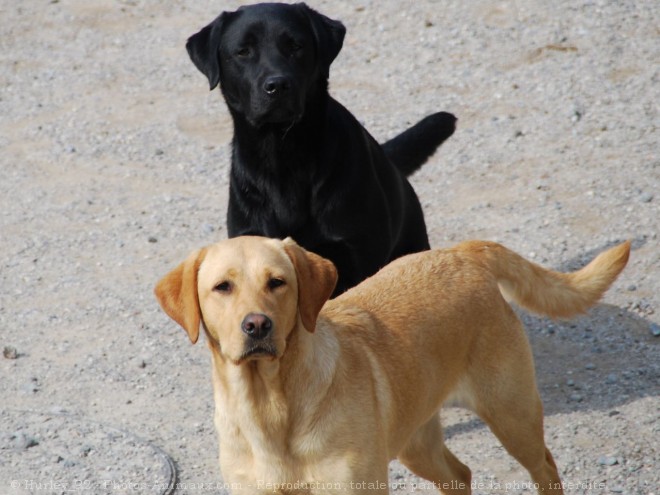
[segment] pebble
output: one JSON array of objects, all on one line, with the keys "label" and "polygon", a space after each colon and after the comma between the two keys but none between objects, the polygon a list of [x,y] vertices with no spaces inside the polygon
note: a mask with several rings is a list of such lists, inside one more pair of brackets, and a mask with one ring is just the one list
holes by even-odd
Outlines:
[{"label": "pebble", "polygon": [[36,381],[32,380],[24,385],[23,386],[21,390],[25,393],[28,394],[32,394],[36,393],[40,390],[38,385]]},{"label": "pebble", "polygon": [[93,448],[93,446],[89,445],[82,445],[84,446],[80,447],[79,454],[80,457],[86,457],[92,452]]},{"label": "pebble", "polygon": [[577,393],[574,393],[569,396],[570,400],[576,402],[581,402],[583,401],[583,397],[582,395]]},{"label": "pebble", "polygon": [[3,356],[7,359],[15,360],[18,357],[18,353],[16,348],[12,346],[5,346],[3,350]]},{"label": "pebble", "polygon": [[611,374],[608,374],[605,381],[609,384],[613,384],[617,382],[618,381],[617,376],[617,375],[613,373],[609,373]]},{"label": "pebble", "polygon": [[610,456],[602,456],[598,458],[598,464],[608,466],[618,465],[618,460],[616,457]]},{"label": "pebble", "polygon": [[640,196],[640,201],[644,202],[645,203],[651,202],[653,200],[654,196],[652,193],[647,192],[643,192]]},{"label": "pebble", "polygon": [[33,437],[29,435],[24,432],[15,432],[10,438],[13,447],[18,450],[26,450],[32,447],[39,445],[39,442]]},{"label": "pebble", "polygon": [[651,334],[655,337],[659,337],[660,335],[660,325],[659,325],[655,323],[651,323],[649,329],[650,327]]}]

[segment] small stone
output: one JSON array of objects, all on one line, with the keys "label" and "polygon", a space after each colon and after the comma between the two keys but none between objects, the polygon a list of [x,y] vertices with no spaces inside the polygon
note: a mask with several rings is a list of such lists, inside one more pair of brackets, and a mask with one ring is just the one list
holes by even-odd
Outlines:
[{"label": "small stone", "polygon": [[570,387],[574,387],[575,385],[575,383],[573,379],[569,379],[566,381],[566,385]]},{"label": "small stone", "polygon": [[585,365],[585,369],[588,370],[594,370],[596,369],[596,365],[592,363],[589,363]]},{"label": "small stone", "polygon": [[17,349],[12,346],[5,346],[3,350],[3,355],[6,359],[10,359],[13,360],[17,359],[18,355]]},{"label": "small stone", "polygon": [[92,452],[93,448],[91,445],[84,445],[80,448],[79,455],[81,457],[86,457]]},{"label": "small stone", "polygon": [[35,446],[39,445],[39,442],[34,438],[28,435],[24,432],[18,432],[9,437],[12,442],[13,446],[18,450],[26,450]]},{"label": "small stone", "polygon": [[613,384],[617,382],[617,375],[613,373],[609,373],[611,374],[608,374],[605,381],[609,384]]},{"label": "small stone", "polygon": [[153,236],[151,236],[148,238],[148,242],[150,243],[154,243],[158,242],[157,238]]},{"label": "small stone", "polygon": [[36,393],[40,390],[38,385],[36,381],[32,381],[27,383],[22,387],[22,391],[27,394],[32,394]]},{"label": "small stone", "polygon": [[600,465],[611,466],[616,465],[618,464],[618,460],[616,457],[608,456],[602,456],[598,458],[598,464]]},{"label": "small stone", "polygon": [[627,288],[627,290],[633,292],[631,291],[635,291],[637,290],[637,286],[634,284],[630,284]]},{"label": "small stone", "polygon": [[654,196],[652,193],[647,192],[643,192],[640,196],[640,201],[646,203],[650,202],[653,200]]},{"label": "small stone", "polygon": [[655,337],[659,337],[660,335],[660,325],[659,325],[655,323],[651,323],[649,329],[650,327],[651,334]]},{"label": "small stone", "polygon": [[583,398],[584,397],[580,394],[576,393],[570,395],[570,400],[576,402],[582,402]]}]

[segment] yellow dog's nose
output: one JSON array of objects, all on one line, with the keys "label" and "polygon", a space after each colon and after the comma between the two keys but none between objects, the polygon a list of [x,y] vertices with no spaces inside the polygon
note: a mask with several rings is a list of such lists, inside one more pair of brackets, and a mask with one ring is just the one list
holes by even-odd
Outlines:
[{"label": "yellow dog's nose", "polygon": [[263,314],[253,313],[249,313],[243,320],[241,324],[241,328],[244,333],[253,339],[258,340],[262,339],[268,335],[272,328],[272,320],[267,316]]}]

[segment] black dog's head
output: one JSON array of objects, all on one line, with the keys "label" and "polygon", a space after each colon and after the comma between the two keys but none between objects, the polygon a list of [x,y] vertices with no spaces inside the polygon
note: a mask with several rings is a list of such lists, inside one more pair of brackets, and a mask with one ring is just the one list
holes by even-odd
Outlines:
[{"label": "black dog's head", "polygon": [[212,91],[219,83],[226,101],[232,112],[243,115],[250,124],[257,127],[267,124],[284,124],[299,121],[303,116],[307,99],[316,91],[326,89],[330,65],[341,49],[345,33],[344,25],[313,10],[303,3],[293,4],[265,3],[242,7],[234,12],[224,12],[211,23],[189,39],[186,46],[191,59],[198,69],[207,76]]}]

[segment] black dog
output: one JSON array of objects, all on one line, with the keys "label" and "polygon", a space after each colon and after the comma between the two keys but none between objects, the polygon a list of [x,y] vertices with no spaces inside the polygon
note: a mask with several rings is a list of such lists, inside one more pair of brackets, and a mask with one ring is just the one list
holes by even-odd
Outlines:
[{"label": "black dog", "polygon": [[339,22],[332,20],[301,3],[292,5],[271,3],[243,7],[234,12],[225,12],[188,40],[186,47],[195,66],[207,76],[212,90],[219,84],[234,121],[233,149],[227,222],[229,236],[258,235],[276,238],[292,237],[305,248],[332,260],[340,272],[335,295],[358,283],[395,258],[430,248],[421,206],[406,176],[418,169],[443,141],[454,132],[456,118],[448,113],[434,113],[381,147],[348,111],[328,94],[329,68],[342,46],[346,28]]}]

